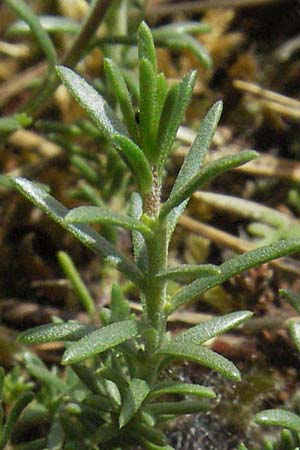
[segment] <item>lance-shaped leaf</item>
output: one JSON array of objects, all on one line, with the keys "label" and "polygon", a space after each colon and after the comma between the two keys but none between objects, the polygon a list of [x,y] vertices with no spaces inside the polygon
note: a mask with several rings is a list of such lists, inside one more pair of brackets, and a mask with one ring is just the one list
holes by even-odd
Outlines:
[{"label": "lance-shaped leaf", "polygon": [[[145,240],[141,233],[133,231],[132,236],[134,256],[135,261],[139,269],[144,273],[147,271],[148,265],[148,257],[147,253]],[[143,213],[143,205],[141,196],[137,193],[134,192],[131,197],[130,204],[129,212],[130,216],[138,220],[140,219]]]},{"label": "lance-shaped leaf", "polygon": [[[197,135],[189,151],[185,157],[184,161],[172,189],[171,194],[172,195],[189,181],[193,177],[197,174],[206,157],[222,113],[223,105],[221,101],[217,101],[210,109],[202,121],[197,133]],[[184,210],[188,201],[187,199],[171,211],[168,217],[168,241],[169,241],[174,230],[178,218]]]},{"label": "lance-shaped leaf", "polygon": [[4,450],[13,430],[15,424],[19,418],[21,414],[26,407],[32,400],[34,398],[34,394],[31,392],[27,392],[20,395],[20,396],[12,408],[8,416],[0,437],[0,450]]},{"label": "lance-shaped leaf", "polygon": [[190,343],[197,344],[201,344],[218,335],[238,326],[251,317],[252,313],[248,311],[241,311],[227,314],[207,321],[199,324],[180,334],[175,337],[175,342],[184,343],[189,345]]},{"label": "lance-shaped leaf", "polygon": [[292,320],[288,322],[288,328],[292,339],[298,351],[300,351],[300,323]]},{"label": "lance-shaped leaf", "polygon": [[211,389],[207,387],[195,384],[183,383],[173,383],[175,384],[165,385],[155,388],[151,392],[150,396],[157,396],[169,394],[190,395],[203,398],[215,398],[216,396],[215,392]]},{"label": "lance-shaped leaf", "polygon": [[119,419],[119,424],[120,428],[124,427],[127,424],[140,408],[145,399],[150,392],[150,388],[147,383],[143,380],[138,378],[133,378],[130,383],[123,402],[121,411]]},{"label": "lance-shaped leaf", "polygon": [[126,229],[139,231],[141,233],[146,236],[150,236],[152,230],[140,221],[125,215],[122,215],[112,211],[108,208],[104,207],[90,206],[82,206],[73,209],[68,213],[65,220],[69,223],[96,223],[113,225],[121,227]]},{"label": "lance-shaped leaf", "polygon": [[175,448],[169,445],[162,445],[164,446],[157,445],[151,442],[150,442],[142,437],[142,443],[145,448],[145,450],[175,450]]},{"label": "lance-shaped leaf", "polygon": [[156,139],[158,119],[157,114],[158,107],[157,104],[157,74],[150,61],[146,59],[141,59],[139,62],[139,75],[140,97],[140,105],[139,124],[141,143],[143,150],[149,161],[156,162],[157,157],[156,146]]},{"label": "lance-shaped leaf", "polygon": [[206,69],[210,68],[212,64],[212,60],[209,54],[203,45],[195,38],[187,34],[177,34],[162,34],[159,36],[155,36],[156,43],[164,46],[172,50],[179,51],[186,50],[192,53],[198,60],[201,65]]},{"label": "lance-shaped leaf", "polygon": [[228,379],[237,381],[240,380],[240,374],[237,368],[228,360],[222,356],[203,346],[197,345],[193,343],[186,344],[186,342],[181,342],[173,341],[161,347],[157,353],[173,358],[171,359],[189,360],[214,370],[220,373]]},{"label": "lance-shaped leaf", "polygon": [[158,174],[161,179],[166,159],[171,149],[176,137],[178,129],[183,119],[187,107],[191,98],[196,78],[196,71],[192,71],[183,78],[182,82],[172,87],[168,92],[161,114],[158,131],[157,140],[157,150],[159,155],[158,168]]},{"label": "lance-shaped leaf", "polygon": [[282,297],[287,300],[294,309],[300,316],[300,295],[293,292],[287,289],[280,289],[279,292]]},{"label": "lance-shaped leaf", "polygon": [[106,58],[104,61],[104,66],[105,72],[111,86],[113,92],[118,102],[123,115],[123,119],[126,125],[130,135],[132,139],[135,143],[139,142],[138,128],[136,123],[134,111],[128,89],[122,73],[116,64],[110,59]]},{"label": "lance-shaped leaf", "polygon": [[220,270],[218,266],[210,264],[196,265],[183,264],[179,266],[173,267],[160,272],[156,276],[156,278],[161,279],[167,279],[182,280],[193,279],[209,275],[215,275],[220,273]]},{"label": "lance-shaped leaf", "polygon": [[119,321],[126,320],[129,318],[130,312],[130,305],[128,301],[124,298],[123,293],[121,287],[117,283],[113,283],[111,291],[111,297],[110,308],[112,317],[112,321]]},{"label": "lance-shaped leaf", "polygon": [[106,326],[86,336],[74,344],[70,345],[64,353],[62,361],[63,364],[72,364],[86,359],[103,352],[120,344],[134,337],[138,334],[138,329],[136,323],[128,319],[127,321],[117,322]]},{"label": "lance-shaped leaf", "polygon": [[69,91],[76,100],[88,114],[93,122],[103,133],[108,139],[113,137],[115,134],[127,135],[127,131],[126,128],[100,94],[89,84],[81,77],[69,68],[62,66],[57,66],[57,71],[58,75]]},{"label": "lance-shaped leaf", "polygon": [[138,50],[139,60],[145,59],[150,62],[155,72],[157,72],[157,63],[156,52],[153,39],[152,33],[150,29],[147,24],[143,21],[140,25],[138,29],[137,42],[138,46]]},{"label": "lance-shaped leaf", "polygon": [[[39,16],[39,21],[44,31],[51,33],[64,32],[73,34],[79,32],[81,24],[78,22],[69,18],[58,16]],[[6,34],[9,36],[27,35],[33,33],[29,26],[25,21],[20,20],[14,23],[7,28]]]},{"label": "lance-shaped leaf", "polygon": [[12,184],[35,205],[48,215],[53,220],[72,233],[76,238],[93,251],[103,256],[109,262],[115,266],[120,271],[125,273],[127,277],[137,284],[142,280],[143,276],[139,269],[123,255],[109,242],[91,228],[86,225],[77,225],[69,224],[64,220],[69,210],[39,186],[21,177],[12,178]]},{"label": "lance-shaped leaf", "polygon": [[266,410],[262,411],[255,415],[254,419],[256,423],[264,425],[271,425],[278,426],[292,430],[296,432],[300,432],[300,420],[299,416],[292,412],[280,409],[276,410],[277,409]]},{"label": "lance-shaped leaf", "polygon": [[220,265],[221,275],[208,276],[195,281],[186,287],[182,288],[173,298],[169,308],[168,313],[172,312],[182,305],[199,297],[199,296],[213,287],[222,283],[234,276],[248,269],[259,265],[274,259],[294,253],[299,252],[300,248],[300,239],[288,239],[290,240],[281,241],[277,243],[261,247],[238,256]]},{"label": "lance-shaped leaf", "polygon": [[152,181],[152,174],[150,166],[144,154],[140,148],[131,140],[125,136],[118,134],[120,135],[115,135],[112,139],[113,143],[119,151],[121,151],[125,161],[131,170],[135,178],[140,192],[143,194],[149,193],[151,191]]},{"label": "lance-shaped leaf", "polygon": [[237,155],[233,155],[222,158],[207,165],[189,181],[180,188],[171,193],[170,197],[164,204],[161,209],[160,218],[164,219],[171,210],[187,199],[198,189],[210,180],[215,177],[231,169],[246,163],[252,160],[258,156],[257,152],[253,151],[244,151]]},{"label": "lance-shaped leaf", "polygon": [[18,341],[28,345],[46,343],[60,341],[70,341],[77,340],[89,333],[95,330],[96,326],[87,325],[83,325],[82,323],[74,321],[69,321],[65,323],[51,324],[41,325],[25,331],[18,336]]},{"label": "lance-shaped leaf", "polygon": [[39,19],[27,3],[22,0],[4,0],[4,3],[12,9],[14,10],[14,12],[26,22],[34,35],[45,54],[50,68],[53,70],[57,60],[57,56],[55,48],[49,36],[40,23]]}]

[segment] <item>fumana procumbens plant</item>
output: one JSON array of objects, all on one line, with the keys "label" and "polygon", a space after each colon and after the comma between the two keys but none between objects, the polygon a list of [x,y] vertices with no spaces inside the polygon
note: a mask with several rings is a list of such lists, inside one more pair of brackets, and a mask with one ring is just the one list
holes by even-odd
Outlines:
[{"label": "fumana procumbens plant", "polygon": [[[64,340],[66,348],[61,362],[77,375],[81,390],[68,407],[58,407],[56,417],[60,448],[101,449],[132,449],[138,447],[151,450],[172,450],[163,431],[164,423],[180,415],[200,412],[208,408],[208,400],[216,396],[210,388],[168,379],[165,370],[175,360],[189,360],[218,372],[230,380],[239,381],[240,373],[233,363],[203,345],[211,338],[241,324],[251,316],[251,312],[243,311],[235,312],[211,319],[173,337],[166,330],[168,316],[178,308],[199,298],[201,294],[248,268],[300,250],[300,240],[293,239],[262,247],[234,258],[218,266],[209,264],[168,267],[168,246],[178,219],[193,192],[207,184],[212,178],[257,157],[257,152],[246,151],[205,164],[205,158],[221,115],[222,105],[219,101],[211,108],[202,122],[195,140],[186,156],[172,189],[165,202],[161,203],[166,161],[171,151],[192,94],[196,73],[191,71],[182,80],[169,88],[163,72],[159,74],[152,34],[146,24],[142,22],[137,35],[139,63],[139,122],[137,122],[127,85],[118,67],[112,60],[106,59],[104,65],[106,76],[111,85],[123,117],[122,121],[92,86],[69,68],[59,65],[56,72],[68,90],[85,110],[94,124],[117,150],[126,163],[136,182],[136,192],[132,193],[127,212],[119,213],[106,206],[82,206],[69,211],[40,186],[22,178],[14,178],[13,183],[20,192],[90,249],[100,255],[128,278],[140,292],[142,314],[139,319],[132,313],[119,285],[112,286],[110,309],[100,310],[101,326],[82,324],[76,321],[60,322],[37,327],[22,333],[19,339],[23,344],[35,344]],[[132,233],[134,259],[129,259],[89,225],[94,223],[124,228]],[[187,283],[173,297],[168,294],[169,279]]]}]

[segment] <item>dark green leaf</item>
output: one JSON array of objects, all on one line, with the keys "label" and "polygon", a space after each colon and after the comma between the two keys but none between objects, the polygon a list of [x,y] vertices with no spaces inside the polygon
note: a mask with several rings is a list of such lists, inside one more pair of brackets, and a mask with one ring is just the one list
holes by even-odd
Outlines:
[{"label": "dark green leaf", "polygon": [[287,289],[280,289],[279,292],[282,297],[287,300],[294,309],[300,316],[300,295],[293,292]]},{"label": "dark green leaf", "polygon": [[140,94],[140,104],[139,125],[142,149],[150,162],[155,162],[157,158],[156,139],[158,119],[157,114],[157,75],[151,63],[146,59],[141,59],[139,62],[139,72]]},{"label": "dark green leaf", "polygon": [[83,336],[95,330],[95,327],[90,325],[84,325],[79,322],[73,321],[69,321],[65,323],[41,325],[25,331],[18,336],[18,341],[28,345],[62,341],[71,341],[80,339]]},{"label": "dark green leaf", "polygon": [[127,320],[130,314],[130,306],[128,301],[124,298],[123,293],[121,288],[118,284],[114,283],[113,284],[111,292],[111,299],[110,308],[112,316],[112,321],[115,322],[125,320]]},{"label": "dark green leaf", "polygon": [[128,216],[123,215],[116,213],[105,207],[89,206],[82,206],[73,209],[68,213],[65,220],[69,223],[96,223],[113,225],[122,227],[122,228],[139,231],[144,235],[148,235],[151,234],[151,230],[145,225],[140,221],[134,219]]},{"label": "dark green leaf", "polygon": [[[48,33],[64,32],[73,34],[79,32],[81,24],[78,22],[69,18],[58,16],[39,16],[39,21],[43,29]],[[6,33],[9,36],[27,35],[31,33],[31,29],[25,21],[18,21],[13,24],[9,26]]]},{"label": "dark green leaf", "polygon": [[213,287],[222,283],[232,277],[248,269],[259,265],[274,259],[294,253],[299,252],[300,248],[300,239],[288,239],[290,240],[281,241],[277,243],[261,247],[238,256],[224,263],[220,266],[221,274],[219,275],[208,276],[195,281],[186,287],[182,288],[173,298],[168,312],[169,314],[183,304],[198,298],[199,296]]},{"label": "dark green leaf", "polygon": [[[132,233],[132,237],[134,254],[134,258],[137,265],[140,270],[144,273],[147,271],[148,263],[148,259],[145,241],[144,237],[139,232],[133,231]],[[130,204],[130,208],[129,212],[130,216],[138,220],[140,219],[143,213],[143,204],[141,196],[137,193],[134,192],[131,197]]]},{"label": "dark green leaf", "polygon": [[12,116],[8,117],[4,117],[0,119],[0,133],[11,133],[19,129],[25,128],[32,124],[32,119],[24,113],[20,114],[16,114]]},{"label": "dark green leaf", "polygon": [[120,344],[134,337],[138,334],[138,329],[136,323],[128,319],[127,321],[117,322],[100,329],[86,336],[74,344],[70,345],[65,352],[62,361],[63,364],[72,364],[86,359],[103,352]]},{"label": "dark green leaf", "polygon": [[214,370],[220,373],[225,377],[231,380],[238,381],[240,380],[240,374],[237,368],[228,360],[222,356],[203,346],[197,345],[193,343],[186,344],[186,342],[178,342],[174,341],[164,345],[158,350],[158,354],[166,355],[172,357],[172,359],[189,360]]},{"label": "dark green leaf", "polygon": [[139,189],[142,194],[148,193],[151,191],[152,181],[152,172],[149,164],[144,154],[140,148],[131,140],[125,136],[119,135],[115,135],[112,140],[117,149],[121,151],[127,164],[131,170],[136,180]]},{"label": "dark green leaf", "polygon": [[191,98],[196,76],[196,71],[192,71],[184,77],[181,83],[172,87],[167,96],[162,111],[158,129],[157,142],[159,158],[158,167],[158,174],[161,179],[166,159],[175,141],[178,129],[183,119],[187,107]]},{"label": "dark green leaf", "polygon": [[52,42],[47,33],[43,28],[38,18],[28,4],[22,0],[4,0],[4,3],[8,6],[21,18],[26,22],[34,35],[45,54],[47,58],[50,67],[54,69],[57,59],[56,51]]},{"label": "dark green leaf", "polygon": [[262,411],[255,415],[255,422],[259,424],[266,425],[273,425],[278,426],[292,430],[300,433],[300,420],[299,416],[294,413],[280,409],[271,409]]},{"label": "dark green leaf", "polygon": [[239,311],[220,316],[199,324],[180,334],[175,337],[175,342],[189,345],[190,343],[197,344],[201,344],[218,335],[238,326],[251,317],[252,313],[248,311]]},{"label": "dark green leaf", "polygon": [[[217,101],[210,109],[203,120],[198,130],[197,135],[188,153],[185,158],[182,166],[177,177],[171,192],[171,195],[175,194],[183,186],[193,177],[197,174],[204,161],[209,149],[222,113],[223,105],[221,101]],[[188,200],[185,201],[173,210],[170,213],[168,217],[168,241],[169,241],[174,230],[178,218],[186,207]]]},{"label": "dark green leaf", "polygon": [[123,119],[126,125],[129,132],[130,136],[137,145],[139,141],[138,129],[132,104],[129,92],[122,73],[116,64],[110,59],[106,58],[104,61],[104,67],[106,75],[110,83],[113,92],[118,102],[123,115]]},{"label": "dark green leaf", "polygon": [[53,220],[69,231],[80,241],[86,246],[95,252],[103,256],[109,262],[123,272],[135,283],[139,283],[142,279],[142,274],[135,265],[134,265],[113,247],[110,243],[91,228],[85,225],[75,225],[69,224],[64,220],[69,210],[60,203],[39,186],[21,177],[12,178],[12,182],[15,187],[33,203],[49,216]]},{"label": "dark green leaf", "polygon": [[19,399],[17,400],[15,404],[12,408],[8,416],[1,435],[0,440],[0,450],[4,450],[12,432],[13,428],[19,417],[28,404],[31,402],[34,396],[32,392],[27,392],[20,395]]},{"label": "dark green leaf", "polygon": [[124,427],[127,424],[140,408],[145,399],[150,391],[148,384],[144,380],[137,378],[133,378],[130,382],[129,386],[124,399],[119,419],[119,424],[120,428]]},{"label": "dark green leaf", "polygon": [[215,177],[231,169],[244,164],[252,160],[258,156],[257,152],[253,151],[242,151],[241,153],[221,158],[216,161],[210,163],[200,170],[201,171],[181,187],[172,192],[169,198],[162,207],[160,213],[160,218],[164,219],[170,211],[189,198],[192,194],[194,192],[210,180]]},{"label": "dark green leaf", "polygon": [[169,394],[190,395],[196,396],[198,397],[213,398],[217,397],[213,390],[204,386],[199,385],[195,384],[183,383],[175,383],[168,385],[164,385],[161,387],[154,388],[151,392],[151,397],[156,396]]},{"label": "dark green leaf", "polygon": [[127,135],[127,131],[125,127],[114,112],[108,105],[101,95],[89,84],[80,76],[69,68],[62,66],[57,66],[57,72],[61,80],[66,86],[68,90],[87,113],[96,126],[100,129],[107,138],[111,138],[117,134]]},{"label": "dark green leaf", "polygon": [[157,65],[156,52],[152,35],[151,30],[145,22],[142,22],[138,29],[137,41],[138,45],[138,50],[139,60],[145,59],[150,62],[153,68],[154,72],[157,72]]}]

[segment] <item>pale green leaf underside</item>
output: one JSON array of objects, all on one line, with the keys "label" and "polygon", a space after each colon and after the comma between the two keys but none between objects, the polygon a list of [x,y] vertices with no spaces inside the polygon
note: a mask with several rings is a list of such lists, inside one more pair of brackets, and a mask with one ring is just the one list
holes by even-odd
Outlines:
[{"label": "pale green leaf underside", "polygon": [[133,378],[130,382],[122,407],[119,419],[119,424],[120,428],[124,427],[130,420],[134,415],[140,408],[143,402],[149,393],[150,389],[148,385],[143,379]]},{"label": "pale green leaf underside", "polygon": [[213,390],[207,387],[195,384],[183,383],[175,383],[173,384],[156,388],[151,391],[151,397],[156,396],[170,394],[191,395],[203,398],[215,398],[216,396]]},{"label": "pale green leaf underside", "polygon": [[289,331],[291,335],[291,337],[298,351],[300,351],[300,323],[298,322],[290,321],[288,325]]},{"label": "pale green leaf underside", "polygon": [[48,194],[45,190],[33,183],[21,177],[17,177],[12,179],[12,184],[35,205],[48,215],[53,220],[64,228],[72,233],[76,238],[93,251],[103,256],[106,260],[112,264],[122,272],[124,272],[133,282],[138,283],[142,280],[142,274],[136,266],[123,255],[104,238],[87,225],[77,225],[69,224],[64,220],[69,210],[54,198]]},{"label": "pale green leaf underside", "polygon": [[281,241],[277,243],[261,247],[238,256],[224,263],[220,266],[221,274],[219,275],[208,276],[195,281],[186,287],[182,288],[173,298],[168,312],[169,314],[178,308],[179,306],[195,299],[213,287],[222,283],[234,276],[248,269],[277,258],[298,252],[300,249],[300,239],[288,239],[290,240]]},{"label": "pale green leaf underside", "polygon": [[69,321],[70,322],[55,324],[50,324],[38,326],[31,329],[27,330],[21,334],[18,338],[19,341],[25,344],[36,344],[59,341],[68,340],[72,341],[77,340],[83,336],[95,330],[95,327],[90,325],[84,325],[79,322]]},{"label": "pale green leaf underside", "polygon": [[228,360],[222,356],[203,346],[197,345],[193,343],[186,344],[186,342],[172,342],[165,345],[158,350],[158,354],[161,354],[172,357],[172,359],[189,360],[214,370],[220,373],[228,379],[237,381],[240,380],[240,374],[237,368]]},{"label": "pale green leaf underside", "polygon": [[100,329],[86,336],[79,341],[69,346],[63,355],[62,364],[71,364],[82,361],[95,355],[101,353],[122,343],[134,337],[138,334],[138,329],[136,323],[128,319],[127,321],[117,322]]},{"label": "pale green leaf underside", "polygon": [[175,337],[175,342],[183,343],[187,344],[191,343],[196,344],[201,344],[218,335],[238,326],[251,317],[252,313],[248,311],[241,311],[239,312],[235,312],[224,315],[199,324],[182,333]]},{"label": "pale green leaf underside", "polygon": [[138,220],[135,220],[134,218],[116,213],[104,207],[90,206],[83,206],[73,209],[67,214],[66,219],[67,223],[93,223],[108,224],[122,227],[126,229],[139,231],[143,234],[148,235],[152,232],[148,227]]},{"label": "pale green leaf underside", "polygon": [[156,276],[159,279],[165,279],[184,280],[203,276],[220,274],[220,270],[218,266],[210,264],[196,265],[192,265],[185,264],[167,269],[164,271],[159,272]]},{"label": "pale green leaf underside", "polygon": [[114,112],[99,93],[81,77],[69,68],[62,66],[57,66],[57,72],[61,80],[66,86],[69,92],[73,95],[76,100],[86,111],[96,126],[104,133],[107,138],[112,138],[115,134],[127,135],[127,131],[125,127]]},{"label": "pale green leaf underside", "polygon": [[292,412],[279,409],[277,410],[271,409],[262,411],[255,415],[255,422],[264,425],[273,425],[283,427],[300,433],[300,420],[299,416]]}]

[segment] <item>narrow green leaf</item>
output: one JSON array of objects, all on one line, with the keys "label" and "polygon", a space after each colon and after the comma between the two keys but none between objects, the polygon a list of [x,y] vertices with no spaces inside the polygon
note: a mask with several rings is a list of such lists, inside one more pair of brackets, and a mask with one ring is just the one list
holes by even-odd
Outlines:
[{"label": "narrow green leaf", "polygon": [[23,195],[44,212],[53,220],[72,233],[76,238],[93,251],[103,256],[109,262],[114,265],[117,269],[126,274],[129,279],[138,284],[144,277],[137,267],[128,260],[110,243],[91,228],[85,225],[77,225],[69,224],[64,220],[69,210],[60,203],[39,186],[21,177],[11,178],[13,184]]},{"label": "narrow green leaf", "polygon": [[292,320],[288,322],[288,328],[291,335],[291,337],[298,351],[300,351],[300,323]]},{"label": "narrow green leaf", "polygon": [[106,58],[104,61],[104,67],[106,75],[110,83],[113,92],[118,102],[121,109],[123,115],[123,119],[127,127],[130,136],[133,141],[138,145],[139,139],[138,128],[136,123],[134,111],[128,89],[122,73],[116,64],[110,59]]},{"label": "narrow green leaf", "polygon": [[156,52],[155,48],[152,34],[150,29],[147,24],[143,21],[140,25],[138,29],[137,39],[138,49],[139,60],[145,59],[150,62],[155,72],[157,72],[157,65]]},{"label": "narrow green leaf", "polygon": [[112,321],[115,322],[119,321],[126,320],[129,318],[130,312],[130,306],[128,301],[124,298],[123,293],[121,288],[117,283],[113,283],[111,293],[111,299],[110,308],[112,316]]},{"label": "narrow green leaf", "polygon": [[256,414],[254,419],[256,423],[263,425],[271,425],[278,426],[292,430],[296,432],[300,432],[300,420],[299,416],[294,413],[280,409],[271,409],[265,410],[260,412]]},{"label": "narrow green leaf", "polygon": [[240,311],[227,314],[220,316],[199,324],[180,334],[175,337],[175,342],[189,345],[190,343],[197,344],[201,344],[218,335],[238,326],[251,317],[252,313],[248,311]]},{"label": "narrow green leaf", "polygon": [[63,392],[65,391],[67,387],[65,382],[57,377],[56,375],[52,373],[47,369],[38,365],[30,363],[26,363],[26,368],[30,374],[32,376],[38,380],[43,384],[41,385],[47,386],[53,388],[57,391],[59,392]]},{"label": "narrow green leaf", "polygon": [[151,397],[156,396],[169,394],[190,395],[207,398],[215,398],[216,396],[213,390],[204,386],[199,385],[195,384],[183,383],[175,383],[168,385],[164,385],[161,387],[154,388],[151,392]]},{"label": "narrow green leaf", "polygon": [[184,401],[164,402],[159,402],[151,404],[146,408],[152,413],[158,415],[172,415],[177,416],[181,415],[192,414],[201,412],[209,410],[208,404],[202,400],[182,400]]},{"label": "narrow green leaf", "polygon": [[75,294],[82,305],[89,315],[93,318],[95,313],[95,304],[87,288],[74,264],[72,260],[66,252],[60,251],[57,255],[59,263],[62,269],[67,277],[70,281]]},{"label": "narrow green leaf", "polygon": [[181,34],[177,34],[163,34],[157,38],[156,42],[170,49],[175,51],[179,51],[186,50],[192,53],[197,59],[200,64],[206,69],[210,68],[212,65],[212,60],[209,54],[203,45],[199,41],[199,40],[185,33]]},{"label": "narrow green leaf", "polygon": [[279,292],[282,297],[288,301],[290,305],[294,308],[296,312],[300,315],[300,295],[293,292],[287,289],[280,289]]},{"label": "narrow green leaf", "polygon": [[259,265],[274,259],[294,253],[299,252],[300,248],[300,239],[288,239],[290,240],[281,241],[277,243],[261,247],[238,256],[224,263],[220,266],[221,274],[219,275],[208,276],[195,281],[186,287],[182,288],[173,298],[170,305],[168,315],[180,306],[199,297],[199,296],[213,287],[222,283],[234,276],[248,269]]},{"label": "narrow green leaf", "polygon": [[152,181],[152,172],[149,164],[144,154],[140,148],[132,141],[125,136],[119,135],[115,135],[112,140],[113,143],[119,151],[121,151],[127,164],[131,170],[135,178],[140,192],[143,194],[149,193],[151,191]]},{"label": "narrow green leaf", "polygon": [[[137,265],[140,270],[144,273],[147,271],[148,263],[148,257],[147,253],[145,240],[141,233],[134,231],[132,233],[132,237],[134,254],[134,258]],[[134,192],[131,197],[130,204],[129,215],[134,218],[138,220],[140,219],[143,213],[143,202],[141,197],[138,193]]]},{"label": "narrow green leaf", "polygon": [[147,383],[143,380],[138,378],[133,378],[130,383],[123,402],[121,411],[119,419],[119,424],[120,428],[124,427],[132,418],[137,412],[140,408],[145,399],[150,392],[150,388]]},{"label": "narrow green leaf", "polygon": [[128,134],[126,128],[114,112],[108,105],[101,95],[89,84],[80,76],[69,68],[62,66],[57,66],[57,73],[63,83],[64,83],[68,90],[76,100],[88,114],[93,122],[103,133],[108,139],[111,138],[117,134],[126,135]]},{"label": "narrow green leaf", "polygon": [[[81,24],[78,22],[69,18],[58,16],[39,16],[39,20],[40,24],[45,32],[50,33],[64,32],[73,34],[79,32]],[[33,33],[29,26],[25,21],[20,20],[16,22],[9,26],[6,32],[7,36],[12,36],[27,35]]]},{"label": "narrow green leaf", "polygon": [[11,133],[19,129],[25,128],[31,125],[32,121],[32,119],[24,113],[20,113],[22,114],[17,114],[13,115],[13,116],[0,118],[0,133]]},{"label": "narrow green leaf", "polygon": [[140,221],[134,219],[128,216],[123,215],[116,213],[105,207],[89,206],[82,206],[73,209],[68,213],[65,220],[69,223],[96,223],[113,225],[121,227],[126,229],[138,231],[144,235],[148,235],[151,234],[151,230],[145,225]]},{"label": "narrow green leaf", "polygon": [[228,360],[222,356],[203,346],[197,345],[193,343],[186,344],[186,342],[180,342],[174,341],[165,345],[158,350],[158,354],[166,355],[172,357],[172,359],[189,360],[214,370],[220,373],[225,377],[231,380],[238,381],[240,380],[240,374],[237,368]]},{"label": "narrow green leaf", "polygon": [[30,7],[25,1],[21,0],[4,0],[4,3],[8,6],[21,18],[26,22],[34,35],[45,54],[49,65],[53,69],[57,61],[57,57],[55,48],[49,36],[40,23],[39,19]]},{"label": "narrow green leaf", "polygon": [[32,400],[35,395],[31,392],[27,392],[20,395],[19,399],[17,400],[15,404],[12,408],[8,416],[1,435],[0,440],[0,450],[4,450],[8,442],[12,432],[14,426],[21,414],[26,407]]},{"label": "narrow green leaf", "polygon": [[62,427],[60,423],[59,418],[55,418],[57,419],[54,419],[49,431],[47,438],[47,442],[46,446],[47,450],[60,450],[63,448],[65,437]]},{"label": "narrow green leaf", "polygon": [[196,71],[189,72],[179,84],[172,87],[167,96],[163,107],[159,124],[157,139],[158,153],[159,154],[158,171],[159,178],[161,178],[163,171],[166,159],[174,143],[178,129],[183,119],[187,107],[191,98],[196,78]]},{"label": "narrow green leaf", "polygon": [[164,446],[157,445],[151,442],[150,442],[142,437],[142,441],[143,445],[145,448],[145,450],[175,450],[175,448],[170,446],[171,445],[162,445]]},{"label": "narrow green leaf", "polygon": [[141,145],[146,156],[149,161],[155,162],[157,158],[156,143],[157,126],[158,122],[157,111],[157,75],[151,63],[146,59],[141,59],[139,62],[139,72],[140,94],[140,106],[139,125],[141,141]]},{"label": "narrow green leaf", "polygon": [[71,341],[80,339],[83,336],[95,330],[95,327],[90,325],[84,325],[79,322],[73,321],[69,321],[65,323],[41,325],[25,331],[18,336],[18,341],[24,344],[28,344],[28,345],[45,343],[61,341]]},{"label": "narrow green leaf", "polygon": [[[204,161],[207,154],[220,119],[222,113],[223,105],[221,101],[217,101],[210,109],[202,121],[197,133],[197,135],[190,149],[185,158],[182,166],[177,177],[171,192],[172,196],[193,177],[197,174]],[[173,210],[170,213],[168,217],[168,241],[169,241],[173,232],[179,216],[182,214],[187,204],[188,199]]]},{"label": "narrow green leaf", "polygon": [[160,272],[156,276],[156,278],[161,279],[188,280],[186,279],[197,278],[209,275],[215,275],[220,273],[220,270],[218,266],[210,264],[196,265],[192,265],[184,264],[179,266],[173,267]]},{"label": "narrow green leaf", "polygon": [[160,213],[160,218],[164,219],[171,210],[187,199],[198,189],[213,178],[229,170],[244,164],[252,160],[258,156],[257,152],[253,151],[243,151],[240,153],[222,158],[208,164],[197,174],[180,188],[179,188],[171,194],[169,198],[162,207]]},{"label": "narrow green leaf", "polygon": [[117,322],[95,331],[77,342],[69,346],[63,355],[62,364],[72,364],[86,359],[103,352],[120,344],[134,337],[138,334],[138,329],[136,323],[128,319],[127,321]]}]

